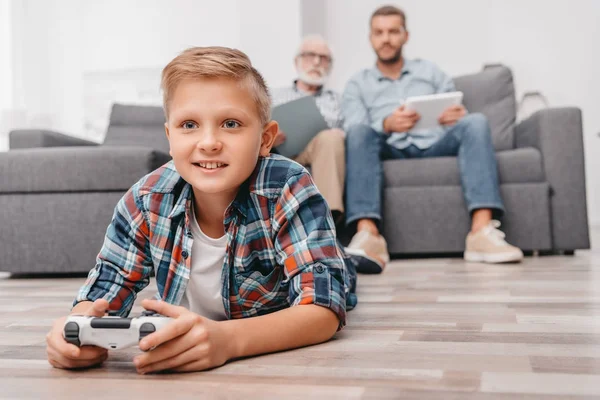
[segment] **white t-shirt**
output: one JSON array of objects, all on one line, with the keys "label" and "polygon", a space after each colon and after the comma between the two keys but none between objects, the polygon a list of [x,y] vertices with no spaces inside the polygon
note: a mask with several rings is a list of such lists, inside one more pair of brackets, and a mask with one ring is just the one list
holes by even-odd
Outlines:
[{"label": "white t-shirt", "polygon": [[226,315],[222,297],[222,284],[221,280],[223,264],[226,251],[227,235],[217,239],[211,238],[202,232],[193,211],[192,206],[191,219],[191,229],[193,237],[193,242],[191,252],[191,266],[190,277],[185,294],[180,304],[195,313],[213,320],[226,320]]}]

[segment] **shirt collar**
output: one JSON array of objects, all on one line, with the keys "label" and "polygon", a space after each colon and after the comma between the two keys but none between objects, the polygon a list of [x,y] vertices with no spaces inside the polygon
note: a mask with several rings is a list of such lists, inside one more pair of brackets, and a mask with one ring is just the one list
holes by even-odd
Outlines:
[{"label": "shirt collar", "polygon": [[229,223],[233,215],[234,210],[245,217],[247,216],[248,201],[250,186],[250,181],[254,175],[253,173],[250,178],[249,178],[241,185],[235,198],[226,211],[225,220],[225,224]]},{"label": "shirt collar", "polygon": [[[297,79],[293,81],[293,87],[294,91],[307,95],[311,94],[306,92],[305,92],[299,89],[298,89],[297,85],[298,79]],[[320,96],[323,92],[324,88],[323,84],[317,91],[318,92],[314,93],[314,96]]]},{"label": "shirt collar", "polygon": [[[254,170],[248,179],[242,183],[235,198],[227,209],[225,214],[224,223],[229,223],[232,219],[234,210],[246,218],[248,214],[248,207],[250,192],[256,187],[252,183],[257,181],[264,161],[264,157],[260,156]],[[192,186],[184,180],[180,178],[184,186],[168,218],[174,218],[180,215],[180,214],[189,215],[189,207],[191,207],[191,202],[193,193]]]},{"label": "shirt collar", "polygon": [[[412,61],[407,59],[404,59],[404,61],[400,76],[398,79],[401,79],[403,76],[412,72]],[[376,65],[371,70],[374,75],[374,76],[378,81],[387,80],[391,80],[391,79],[383,75]]]},{"label": "shirt collar", "polygon": [[182,182],[185,182],[183,188],[180,193],[172,210],[168,217],[171,218],[175,218],[181,214],[185,213],[185,212],[189,207],[189,203],[192,197],[192,188],[190,184],[186,182],[181,179]]},{"label": "shirt collar", "polygon": [[[192,186],[184,180],[185,184],[168,218],[174,219],[181,215],[189,215],[193,193]],[[224,223],[231,219],[233,210],[237,211],[245,217],[247,214],[247,200],[249,188],[249,182],[252,177],[245,181],[241,186],[234,200],[227,209]]]}]

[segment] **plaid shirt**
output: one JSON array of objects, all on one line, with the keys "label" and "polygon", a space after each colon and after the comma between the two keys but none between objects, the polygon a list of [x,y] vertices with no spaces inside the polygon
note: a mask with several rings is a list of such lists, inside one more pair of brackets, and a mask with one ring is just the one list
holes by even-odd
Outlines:
[{"label": "plaid shirt", "polygon": [[[343,119],[340,107],[341,100],[340,95],[333,91],[328,89],[321,88],[314,96],[318,108],[330,128],[343,128]],[[272,105],[276,106],[311,95],[301,91],[297,87],[297,81],[294,81],[291,87],[272,89]]]},{"label": "plaid shirt", "polygon": [[[316,304],[330,309],[337,314],[341,327],[345,324],[346,310],[354,307],[357,299],[352,289],[356,278],[353,265],[336,241],[335,228],[329,209],[307,171],[299,165],[283,157],[273,155],[266,158],[261,157],[252,175],[241,187],[236,198],[226,211],[224,221],[227,238],[227,248],[222,271],[222,296],[227,318],[241,318],[262,315],[300,304]],[[102,298],[110,302],[110,310],[118,310],[119,316],[129,315],[137,293],[148,285],[151,273],[155,273],[158,289],[157,297],[172,304],[180,304],[190,278],[192,238],[189,220],[193,189],[177,172],[172,161],[143,178],[128,191],[117,205],[94,269],[90,272],[74,303]]]}]

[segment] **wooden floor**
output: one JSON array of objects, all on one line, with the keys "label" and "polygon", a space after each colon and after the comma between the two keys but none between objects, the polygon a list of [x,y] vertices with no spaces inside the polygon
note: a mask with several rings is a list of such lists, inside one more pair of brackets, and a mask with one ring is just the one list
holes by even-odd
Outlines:
[{"label": "wooden floor", "polygon": [[[578,252],[575,256],[529,258],[521,265],[492,266],[466,263],[459,259],[430,259],[394,261],[381,276],[359,276],[359,306],[350,313],[348,326],[328,343],[313,347],[237,361],[208,372],[138,376],[130,360],[137,350],[114,351],[102,368],[74,372],[52,369],[46,360],[44,338],[52,320],[66,313],[82,279],[13,279],[0,274],[0,398],[29,399],[124,399],[274,398],[379,399],[403,398],[414,399],[483,399],[600,398],[600,248]],[[600,244],[600,231],[595,231],[594,243]]]}]

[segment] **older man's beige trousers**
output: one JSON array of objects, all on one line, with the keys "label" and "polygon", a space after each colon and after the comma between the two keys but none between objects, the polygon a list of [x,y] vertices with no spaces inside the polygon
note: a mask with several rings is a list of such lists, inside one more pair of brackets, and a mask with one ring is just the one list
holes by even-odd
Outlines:
[{"label": "older man's beige trousers", "polygon": [[331,210],[343,213],[344,209],[343,196],[345,176],[345,136],[343,131],[339,129],[330,129],[322,131],[313,138],[302,152],[294,159],[300,164],[311,167],[311,174],[317,187],[327,202]]}]

